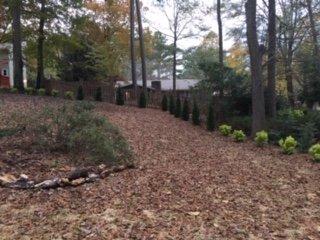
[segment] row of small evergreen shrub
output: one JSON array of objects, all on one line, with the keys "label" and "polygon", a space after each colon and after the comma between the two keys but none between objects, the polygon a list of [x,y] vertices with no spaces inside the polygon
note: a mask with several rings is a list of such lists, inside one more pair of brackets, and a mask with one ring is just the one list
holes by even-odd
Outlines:
[{"label": "row of small evergreen shrub", "polygon": [[[43,96],[47,95],[55,97],[57,97],[61,94],[60,93],[58,90],[54,89],[49,93],[47,94],[46,90],[44,88],[36,89],[31,87],[27,87],[26,89],[25,87],[25,94],[30,95],[36,95]],[[76,99],[77,100],[84,100],[84,91],[82,86],[80,85],[77,90]],[[94,97],[95,101],[102,101],[102,88],[100,87],[98,87],[95,92],[95,93]],[[73,100],[75,99],[75,95],[73,91],[67,91],[63,93],[64,98],[71,100]],[[12,93],[18,93],[18,89],[16,88],[11,88],[10,91]]]},{"label": "row of small evergreen shrub", "polygon": [[[179,95],[175,99],[173,95],[171,95],[168,98],[165,94],[162,99],[161,105],[162,111],[168,111],[177,118],[181,118],[186,121],[189,121],[190,114],[190,110],[188,98],[184,100],[182,105]],[[288,155],[293,154],[296,150],[298,146],[298,142],[292,135],[288,135],[281,138],[278,142],[278,144],[281,148],[283,153]],[[246,133],[242,130],[232,130],[231,126],[224,124],[219,126],[219,130],[222,135],[227,136],[232,136],[236,142],[243,142],[246,138]],[[206,118],[206,126],[207,130],[211,131],[215,131],[215,122],[213,104],[210,103],[208,106],[208,112]],[[256,134],[254,140],[258,147],[262,147],[270,142],[269,133],[265,131],[261,131]],[[194,99],[193,103],[192,114],[192,121],[194,125],[200,125],[201,121],[199,108],[196,101]],[[311,155],[315,161],[320,161],[320,144],[309,145],[308,151]],[[303,118],[303,112],[298,111],[294,111],[293,117],[298,118]]]},{"label": "row of small evergreen shrub", "polygon": [[[125,104],[125,98],[124,100],[123,90],[122,92],[121,88],[117,88],[116,93],[116,104],[121,106]],[[139,94],[138,103],[138,107],[141,108],[146,108],[147,106],[147,97],[144,92],[142,92]]]},{"label": "row of small evergreen shrub", "polygon": [[[192,106],[192,111],[190,108],[190,104],[188,99],[184,99],[182,104],[180,97],[178,95],[176,98],[172,95],[170,95],[168,100],[167,94],[162,97],[161,108],[164,111],[168,111],[177,118],[180,118],[185,121],[189,121],[190,117],[190,112],[193,125],[201,125],[200,111],[197,103],[194,99]],[[213,109],[212,104],[209,104],[208,109],[208,113],[206,123],[207,128],[209,131],[213,131],[215,127],[214,120],[214,113]]]}]

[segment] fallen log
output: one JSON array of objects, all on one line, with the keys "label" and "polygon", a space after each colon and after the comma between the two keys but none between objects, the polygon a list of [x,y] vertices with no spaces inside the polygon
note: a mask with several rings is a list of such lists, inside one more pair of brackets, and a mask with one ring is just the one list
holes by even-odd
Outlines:
[{"label": "fallen log", "polygon": [[105,178],[111,174],[121,172],[125,170],[134,168],[133,164],[128,165],[124,165],[116,166],[102,171],[100,171],[106,167],[99,168],[97,173],[92,172],[88,169],[76,169],[71,172],[68,177],[60,178],[56,178],[45,180],[40,182],[28,180],[30,179],[24,174],[20,175],[18,179],[12,175],[6,174],[0,177],[0,186],[9,188],[18,189],[45,189],[43,190],[51,189],[67,187],[76,187],[82,185],[86,183],[92,183],[100,179]]}]

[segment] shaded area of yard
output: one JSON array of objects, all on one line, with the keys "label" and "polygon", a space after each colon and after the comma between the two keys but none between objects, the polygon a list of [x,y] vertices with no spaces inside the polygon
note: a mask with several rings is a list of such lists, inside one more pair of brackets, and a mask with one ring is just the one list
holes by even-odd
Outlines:
[{"label": "shaded area of yard", "polygon": [[[94,239],[320,239],[320,165],[312,163],[306,155],[283,156],[278,148],[270,147],[263,149],[258,149],[250,142],[238,144],[229,139],[193,126],[158,110],[116,106],[100,103],[97,110],[121,129],[136,153],[137,169],[115,174],[104,180],[74,188],[45,191],[17,191],[0,188],[0,239]],[[28,171],[37,171],[33,164],[41,165],[36,174],[49,174],[59,172],[59,167],[50,164],[56,156],[40,156],[35,153],[28,155],[16,156],[17,160],[22,159],[25,166],[18,169]],[[29,105],[48,104],[54,100],[6,96],[4,104],[15,105]],[[1,139],[0,171],[9,168],[3,160],[6,156],[6,149],[3,149],[5,139]],[[41,159],[48,164],[38,163]]]}]

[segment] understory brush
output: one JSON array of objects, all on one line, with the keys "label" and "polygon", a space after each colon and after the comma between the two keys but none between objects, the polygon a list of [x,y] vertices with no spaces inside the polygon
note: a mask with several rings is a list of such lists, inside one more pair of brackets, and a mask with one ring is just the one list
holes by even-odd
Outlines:
[{"label": "understory brush", "polygon": [[55,107],[46,107],[38,112],[32,111],[23,113],[19,112],[14,113],[11,117],[12,129],[23,129],[22,133],[36,149],[44,152],[49,151],[59,151],[71,154],[72,158],[76,163],[89,164],[98,164],[103,163],[109,165],[121,164],[130,162],[132,158],[132,153],[126,141],[122,136],[119,130],[111,124],[103,117],[99,116],[93,111],[94,105],[87,102],[78,102],[72,105],[66,105]]}]

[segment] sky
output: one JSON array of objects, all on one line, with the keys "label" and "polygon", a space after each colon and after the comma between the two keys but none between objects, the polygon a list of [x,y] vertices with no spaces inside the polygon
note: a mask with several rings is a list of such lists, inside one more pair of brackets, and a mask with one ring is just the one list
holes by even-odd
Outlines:
[{"label": "sky", "polygon": [[[169,24],[166,17],[162,11],[158,7],[153,4],[154,0],[143,0],[143,11],[142,13],[145,20],[145,25],[149,27],[152,31],[160,30],[159,31],[169,35],[170,31],[168,29]],[[212,11],[212,14],[207,14],[203,19],[203,25],[208,27],[213,32],[218,33],[217,17],[215,11]],[[204,36],[197,36],[197,37],[185,39],[178,42],[178,47],[185,49],[191,47],[196,46],[200,44]],[[228,39],[225,34],[228,26],[232,26],[235,21],[227,19],[223,18],[224,32],[224,47],[226,50],[230,48],[234,42],[232,39]],[[213,7],[214,0],[199,0],[203,7]]]}]

